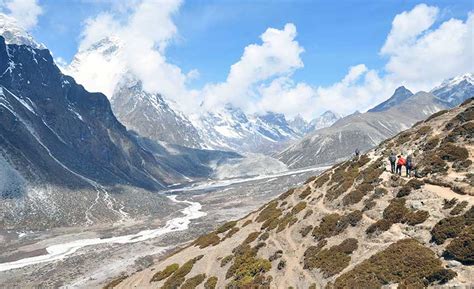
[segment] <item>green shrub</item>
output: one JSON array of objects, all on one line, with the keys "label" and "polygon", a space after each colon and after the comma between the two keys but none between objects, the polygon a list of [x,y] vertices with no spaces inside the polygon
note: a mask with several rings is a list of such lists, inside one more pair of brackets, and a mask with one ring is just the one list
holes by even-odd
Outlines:
[{"label": "green shrub", "polygon": [[329,182],[330,177],[330,173],[327,172],[319,176],[314,184],[315,189],[316,188],[321,188],[328,180]]},{"label": "green shrub", "polygon": [[429,126],[423,126],[419,128],[416,133],[418,138],[426,135],[431,132],[432,128]]},{"label": "green shrub", "polygon": [[218,278],[214,276],[210,277],[209,277],[204,284],[204,288],[207,289],[215,289],[218,281]]},{"label": "green shrub", "polygon": [[303,219],[306,219],[313,214],[313,210],[309,209],[310,210],[307,210],[303,217]]},{"label": "green shrub", "polygon": [[284,193],[280,195],[278,199],[281,200],[283,200],[287,198],[293,194],[295,190],[295,188],[292,188],[290,189]]},{"label": "green shrub", "polygon": [[470,226],[474,224],[474,205],[469,210],[462,215],[461,216],[449,217],[441,220],[435,225],[431,231],[432,241],[439,245],[444,243],[446,239],[450,238],[454,238],[458,236],[462,232],[466,226]]},{"label": "green shrub", "polygon": [[304,268],[306,269],[319,268],[323,275],[327,278],[336,274],[340,272],[349,265],[351,259],[350,254],[357,249],[358,245],[356,239],[351,238],[345,240],[340,244],[332,247],[328,249],[325,249],[314,251],[312,253],[307,250],[304,255]]},{"label": "green shrub", "polygon": [[411,180],[400,188],[396,196],[398,198],[404,197],[409,195],[413,189],[420,189],[424,183],[425,182],[415,179],[413,179]]},{"label": "green shrub", "polygon": [[169,265],[163,270],[154,274],[151,279],[150,282],[155,282],[160,281],[167,278],[176,271],[179,267],[179,265],[175,263],[170,265]]},{"label": "green shrub", "polygon": [[256,252],[248,244],[244,244],[239,246],[235,250],[235,254],[233,264],[229,268],[226,274],[226,279],[231,278],[233,279],[230,285],[235,287],[230,288],[236,288],[248,285],[255,282],[261,274],[265,273],[271,269],[271,263],[267,260],[256,257]]},{"label": "green shrub", "polygon": [[468,203],[467,201],[461,201],[463,202],[459,203],[451,210],[450,215],[457,215],[459,214],[467,207]]},{"label": "green shrub", "polygon": [[252,242],[257,239],[257,238],[260,234],[260,232],[254,232],[250,233],[244,241],[243,244],[248,244]]},{"label": "green shrub", "polygon": [[452,240],[447,246],[443,256],[448,259],[454,259],[461,262],[465,265],[474,265],[474,224],[466,228],[460,235]]},{"label": "green shrub", "polygon": [[185,280],[185,276],[192,270],[194,264],[204,256],[200,255],[190,260],[185,263],[175,271],[174,272],[165,282],[161,288],[164,289],[172,289],[177,288],[181,286]]},{"label": "green shrub", "polygon": [[216,230],[216,233],[223,233],[233,228],[234,228],[237,223],[237,221],[232,221],[228,222],[224,224]]},{"label": "green shrub", "polygon": [[217,245],[221,241],[219,237],[216,233],[217,232],[211,232],[211,233],[198,237],[194,243],[195,246],[200,246],[198,247],[202,249],[205,248],[209,246],[213,246]]},{"label": "green shrub", "polygon": [[291,211],[292,214],[297,214],[306,208],[307,204],[307,203],[303,201],[301,202],[300,202],[293,207]]},{"label": "green shrub", "polygon": [[426,211],[422,210],[418,210],[414,212],[409,212],[405,217],[405,221],[407,224],[412,226],[423,223],[424,222],[428,219],[429,215],[430,214]]},{"label": "green shrub", "polygon": [[195,288],[205,280],[206,276],[206,274],[200,274],[186,280],[184,284],[181,287],[181,289],[193,289]]},{"label": "green shrub", "polygon": [[443,209],[449,209],[453,207],[457,202],[458,200],[457,198],[453,198],[450,200],[444,199],[443,202]]},{"label": "green shrub", "polygon": [[246,227],[248,225],[252,223],[252,220],[247,220],[243,223],[242,227]]},{"label": "green shrub", "polygon": [[345,230],[349,225],[356,226],[358,222],[362,219],[362,213],[360,210],[352,211],[352,212],[342,216],[336,213],[330,214],[323,217],[321,221],[319,226],[314,227],[312,234],[316,240],[321,240],[333,236],[337,235]]},{"label": "green shrub", "polygon": [[450,111],[448,110],[442,110],[440,111],[439,111],[433,114],[426,119],[425,122],[427,122],[446,113]]},{"label": "green shrub", "polygon": [[423,175],[431,174],[442,173],[446,172],[448,168],[446,162],[436,153],[427,156],[426,155],[420,163],[421,173]]},{"label": "green shrub", "polygon": [[283,251],[281,250],[277,250],[276,252],[269,257],[269,261],[271,262],[277,259],[281,258],[282,254],[283,256]]},{"label": "green shrub", "polygon": [[446,143],[446,144],[440,147],[438,151],[438,155],[444,160],[451,162],[460,161],[466,160],[469,156],[468,150],[467,149],[463,147],[457,146],[451,143]]},{"label": "green shrub", "polygon": [[310,187],[309,186],[304,189],[306,190],[303,190],[303,191],[299,196],[300,199],[304,199],[310,195],[311,193],[312,192]]},{"label": "green shrub", "polygon": [[336,279],[334,285],[335,288],[379,288],[385,285],[396,283],[405,288],[422,287],[437,283],[446,282],[455,276],[454,271],[443,272],[442,262],[439,260],[434,252],[422,245],[414,239],[404,239],[392,244],[386,249],[377,253],[366,260],[357,265],[351,270],[343,274]]},{"label": "green shrub", "polygon": [[389,230],[393,223],[385,219],[381,219],[372,224],[366,229],[366,233],[369,234],[380,233]]},{"label": "green shrub", "polygon": [[311,225],[309,225],[304,227],[300,230],[300,234],[301,232],[302,237],[306,237],[309,232],[313,229],[313,226]]},{"label": "green shrub", "polygon": [[229,255],[225,257],[221,260],[221,262],[220,266],[223,267],[224,267],[232,260],[234,256],[233,255]]},{"label": "green shrub", "polygon": [[230,229],[222,240],[227,239],[231,237],[239,231],[239,228],[237,227],[232,227],[234,228]]},{"label": "green shrub", "polygon": [[108,283],[102,288],[105,289],[111,289],[115,287],[121,283],[121,282],[127,278],[128,278],[128,275],[123,275],[114,279]]},{"label": "green shrub", "polygon": [[260,241],[264,241],[268,239],[269,237],[269,232],[265,232],[261,235],[260,235],[259,239]]},{"label": "green shrub", "polygon": [[392,224],[399,223],[405,223],[412,226],[422,223],[429,217],[429,213],[427,211],[419,210],[413,211],[409,209],[405,206],[406,200],[407,199],[401,198],[392,199],[392,200],[388,206],[384,210],[382,219],[369,226],[366,231],[367,234],[380,233],[389,230]]},{"label": "green shrub", "polygon": [[398,146],[400,146],[404,144],[410,140],[411,138],[412,133],[410,132],[401,132],[397,137],[395,141]]},{"label": "green shrub", "polygon": [[424,146],[423,145],[423,150],[428,151],[432,150],[437,147],[440,141],[439,137],[435,136],[427,140]]}]

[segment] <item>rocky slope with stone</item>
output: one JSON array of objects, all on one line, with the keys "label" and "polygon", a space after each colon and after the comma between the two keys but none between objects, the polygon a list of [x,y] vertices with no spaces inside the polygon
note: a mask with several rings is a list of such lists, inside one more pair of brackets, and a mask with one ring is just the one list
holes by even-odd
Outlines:
[{"label": "rocky slope with stone", "polygon": [[[107,288],[335,288],[379,288],[383,286],[394,286],[400,288],[419,288],[441,285],[463,288],[473,286],[474,206],[474,179],[472,161],[474,157],[474,99],[469,99],[460,106],[451,110],[441,111],[397,135],[357,158],[347,160],[308,180],[303,186],[289,190],[244,218],[226,223],[150,267],[139,272],[124,275],[109,282]],[[413,155],[417,177],[391,174],[387,157],[392,152]]]}]

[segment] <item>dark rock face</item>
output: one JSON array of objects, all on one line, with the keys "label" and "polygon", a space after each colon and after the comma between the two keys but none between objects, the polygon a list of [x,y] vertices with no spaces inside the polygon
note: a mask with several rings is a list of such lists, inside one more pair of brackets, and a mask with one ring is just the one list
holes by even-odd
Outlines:
[{"label": "dark rock face", "polygon": [[[56,66],[50,53],[47,49],[39,50],[23,45],[6,45],[3,38],[0,38],[0,70],[3,72],[0,77],[1,92],[0,97],[0,151],[6,161],[30,181],[43,182],[74,188],[89,186],[94,183],[105,185],[125,184],[153,190],[162,188],[168,183],[183,179],[179,169],[186,166],[182,163],[190,160],[182,157],[177,165],[171,158],[159,162],[155,152],[145,149],[140,142],[140,138],[131,134],[114,116],[107,98],[102,93],[89,93],[71,77],[62,74]],[[190,173],[196,175],[206,175],[206,169]]]},{"label": "dark rock face", "polygon": [[112,109],[119,120],[129,129],[136,131],[141,135],[152,139],[156,141],[163,141],[188,147],[201,148],[203,142],[201,139],[197,130],[185,116],[174,111],[162,97],[161,95],[148,93],[143,90],[141,82],[133,79],[132,77],[125,77],[116,89],[111,100]]},{"label": "dark rock face", "polygon": [[414,95],[413,94],[410,90],[407,89],[403,86],[401,86],[396,89],[394,93],[390,98],[371,109],[370,108],[369,112],[378,112],[387,110],[390,108],[399,104]]}]

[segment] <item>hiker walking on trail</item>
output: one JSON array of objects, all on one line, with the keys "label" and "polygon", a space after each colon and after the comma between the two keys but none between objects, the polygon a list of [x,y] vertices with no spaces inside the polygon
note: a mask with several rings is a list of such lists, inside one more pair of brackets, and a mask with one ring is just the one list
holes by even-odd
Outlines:
[{"label": "hiker walking on trail", "polygon": [[404,155],[399,155],[398,157],[396,169],[396,173],[401,176],[401,174],[402,166],[406,165],[406,161],[404,157],[402,156]]},{"label": "hiker walking on trail", "polygon": [[412,156],[410,155],[408,155],[406,159],[406,173],[407,177],[411,177],[410,176],[412,169],[413,162],[412,160]]},{"label": "hiker walking on trail", "polygon": [[391,172],[394,173],[395,173],[396,165],[396,160],[397,160],[396,156],[394,152],[391,152],[390,157],[389,155],[389,159],[391,167]]},{"label": "hiker walking on trail", "polygon": [[360,154],[360,152],[358,148],[356,148],[355,153],[356,158],[358,158]]}]

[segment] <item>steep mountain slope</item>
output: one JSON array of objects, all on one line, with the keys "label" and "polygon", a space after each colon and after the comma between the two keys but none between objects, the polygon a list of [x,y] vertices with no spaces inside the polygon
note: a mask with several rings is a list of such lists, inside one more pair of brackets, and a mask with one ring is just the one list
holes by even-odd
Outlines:
[{"label": "steep mountain slope", "polygon": [[404,87],[404,86],[400,86],[402,87],[397,88],[392,96],[387,100],[367,111],[372,112],[378,112],[386,110],[406,100],[412,96],[413,96],[413,93],[409,90]]},{"label": "steep mountain slope", "polygon": [[[149,141],[131,133],[116,119],[105,96],[99,93],[89,93],[72,78],[61,73],[47,49],[35,49],[27,45],[5,44],[4,38],[0,37],[0,97],[0,161],[7,164],[0,174],[2,183],[6,182],[3,178],[12,178],[0,193],[0,222],[3,228],[19,226],[26,228],[42,228],[54,226],[119,220],[129,216],[127,211],[132,211],[140,215],[163,210],[163,203],[170,203],[166,197],[153,196],[152,192],[164,188],[169,184],[188,181],[192,178],[208,178],[212,172],[210,165],[223,159],[240,157],[232,153],[189,150],[178,146],[171,147]],[[155,199],[142,205],[132,200],[134,198]],[[107,192],[111,187],[122,193],[113,196]],[[118,201],[114,197],[123,199]]]},{"label": "steep mountain slope", "polygon": [[173,110],[163,98],[158,94],[152,94],[145,92],[142,88],[141,82],[126,74],[116,88],[111,100],[112,110],[119,120],[129,129],[135,131],[141,135],[157,141],[165,141],[169,143],[182,145],[187,147],[196,148],[201,148],[203,143],[198,132],[188,119],[183,115]]},{"label": "steep mountain slope", "polygon": [[409,127],[416,122],[425,118],[435,112],[445,108],[445,106],[437,102],[433,95],[423,92],[419,93],[392,107],[387,110],[378,112],[356,113],[343,118],[339,120],[330,127],[313,132],[276,155],[277,158],[288,165],[289,167],[296,168],[328,163],[332,163],[343,160],[352,154],[357,148],[362,151],[368,150],[378,144],[382,141]]},{"label": "steep mountain slope", "polygon": [[[288,191],[258,210],[239,220],[227,223],[147,269],[112,281],[113,288],[258,288],[375,288],[398,285],[404,288],[421,288],[431,285],[444,284],[457,287],[468,287],[474,284],[472,277],[474,273],[472,250],[474,243],[474,196],[472,166],[474,155],[474,98],[457,108],[441,112],[388,140],[359,158],[346,161],[337,165],[318,176],[312,177],[302,186]],[[387,158],[391,151],[413,154],[417,168],[416,179],[390,174]]]},{"label": "steep mountain slope", "polygon": [[92,45],[86,49],[80,50],[75,56],[69,67],[66,68],[66,72],[81,81],[91,83],[87,80],[94,76],[90,68],[83,71],[83,67],[88,67],[95,64],[98,58],[113,64],[117,69],[108,73],[101,71],[97,72],[97,79],[103,79],[112,85],[109,89],[109,94],[112,110],[121,123],[129,129],[133,130],[141,135],[157,141],[162,141],[194,148],[202,148],[202,141],[197,131],[187,118],[181,113],[172,107],[161,95],[148,93],[143,89],[142,84],[120,61],[120,56],[121,50],[124,44],[121,40],[115,37],[108,37]]}]

